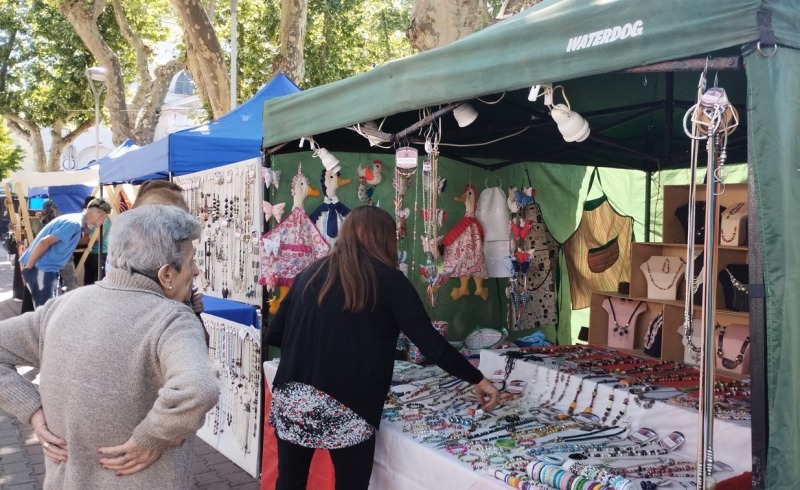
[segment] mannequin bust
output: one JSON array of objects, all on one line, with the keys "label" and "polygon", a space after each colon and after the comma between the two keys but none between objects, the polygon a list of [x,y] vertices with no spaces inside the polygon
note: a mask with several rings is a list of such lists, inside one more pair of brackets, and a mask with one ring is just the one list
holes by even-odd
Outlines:
[{"label": "mannequin bust", "polygon": [[652,256],[648,260],[641,264],[640,268],[645,277],[648,287],[648,298],[664,300],[675,300],[677,296],[677,289],[681,281],[685,267],[684,261],[680,257],[668,256]]},{"label": "mannequin bust", "polygon": [[720,236],[720,245],[725,246],[742,246],[747,244],[747,226],[748,208],[746,202],[740,202],[732,206],[728,211],[721,213]]},{"label": "mannequin bust", "polygon": [[639,315],[648,309],[643,301],[637,301],[624,298],[611,297],[604,300],[602,306],[608,314],[608,346],[614,348],[620,348],[633,349],[636,336],[636,325]]},{"label": "mannequin bust", "polygon": [[748,295],[749,273],[748,264],[729,264],[722,270],[721,270],[718,277],[724,294],[725,303],[725,307],[730,310],[741,312],[749,312]]},{"label": "mannequin bust", "polygon": [[[706,205],[705,201],[697,201],[695,205],[695,227],[693,236],[695,244],[703,244],[705,240],[705,225]],[[675,209],[675,216],[682,225],[684,230],[684,233],[688,235],[689,202]],[[720,205],[720,217],[721,217],[726,208]]]},{"label": "mannequin bust", "polygon": [[717,334],[716,368],[742,374],[749,374],[750,360],[750,345],[749,326],[741,324],[731,324],[720,329]]},{"label": "mannequin bust", "polygon": [[661,311],[653,318],[648,326],[644,339],[644,353],[651,357],[660,358],[661,356],[661,351],[663,332],[663,311]]},{"label": "mannequin bust", "polygon": [[[684,324],[681,324],[678,328],[679,335],[683,338],[684,346],[684,363],[696,365],[699,364],[699,353],[695,353],[692,348],[688,343],[685,337]],[[692,319],[691,323],[692,329],[691,344],[696,347],[701,346],[702,332],[703,325],[699,319]]]}]

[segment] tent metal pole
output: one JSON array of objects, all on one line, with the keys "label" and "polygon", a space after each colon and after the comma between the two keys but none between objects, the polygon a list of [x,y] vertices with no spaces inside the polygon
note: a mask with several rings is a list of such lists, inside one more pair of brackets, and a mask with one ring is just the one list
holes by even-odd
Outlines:
[{"label": "tent metal pole", "polygon": [[650,171],[646,172],[646,177],[645,196],[646,200],[644,222],[644,227],[645,233],[644,238],[644,242],[650,242],[651,211],[652,189],[652,181],[653,173]]},{"label": "tent metal pole", "polygon": [[623,73],[648,73],[671,72],[700,71],[709,70],[717,71],[728,70],[738,70],[742,69],[743,64],[741,56],[726,56],[728,57],[695,58],[662,62],[649,65],[622,70]]},{"label": "tent metal pole", "polygon": [[[720,133],[716,132],[708,135],[708,161],[707,172],[705,229],[703,283],[704,287],[701,316],[702,333],[700,363],[697,465],[697,490],[713,490],[716,486],[716,481],[712,474],[714,461],[713,434],[715,403],[715,381],[716,353],[715,339],[716,285],[716,274],[718,258],[718,247],[719,199],[722,189],[721,181],[717,177],[721,162],[719,150]],[[689,296],[686,301],[692,301]]]}]

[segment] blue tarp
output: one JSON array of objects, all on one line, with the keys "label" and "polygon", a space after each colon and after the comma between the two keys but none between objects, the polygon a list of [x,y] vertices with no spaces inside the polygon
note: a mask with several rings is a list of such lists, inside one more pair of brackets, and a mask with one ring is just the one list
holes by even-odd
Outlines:
[{"label": "blue tarp", "polygon": [[43,197],[48,196],[56,205],[60,214],[78,213],[82,212],[85,199],[92,195],[93,187],[78,184],[76,185],[66,185],[43,187],[32,187],[27,190],[32,200],[35,196]]},{"label": "blue tarp", "polygon": [[100,183],[139,182],[150,179],[167,177],[169,173],[180,176],[260,156],[263,135],[262,124],[262,108],[266,100],[298,92],[299,88],[283,74],[278,74],[258,91],[252,98],[219,119],[203,125],[171,134],[162,139],[107,162],[100,162]]}]

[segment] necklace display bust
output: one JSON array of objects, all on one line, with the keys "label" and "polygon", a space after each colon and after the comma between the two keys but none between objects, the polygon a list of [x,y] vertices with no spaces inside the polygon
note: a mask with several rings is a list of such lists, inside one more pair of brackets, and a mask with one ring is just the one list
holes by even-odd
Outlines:
[{"label": "necklace display bust", "polygon": [[651,299],[670,300],[675,300],[677,296],[677,289],[681,281],[685,267],[683,260],[679,257],[669,256],[653,256],[641,264],[640,268],[644,276],[648,286],[648,292],[647,297]]},{"label": "necklace display bust", "polygon": [[747,244],[747,226],[748,208],[746,202],[740,202],[731,207],[728,211],[721,213],[720,234],[720,246],[742,246]]},{"label": "necklace display bust", "polygon": [[641,301],[631,300],[626,298],[610,297],[603,301],[602,306],[608,314],[608,346],[614,348],[620,348],[633,349],[636,337],[636,325],[639,315],[647,310],[647,305]]},{"label": "necklace display bust", "polygon": [[741,374],[749,374],[750,360],[750,351],[749,346],[750,342],[749,329],[749,325],[739,324],[730,324],[720,329],[717,334],[717,341],[716,364],[717,368]]}]

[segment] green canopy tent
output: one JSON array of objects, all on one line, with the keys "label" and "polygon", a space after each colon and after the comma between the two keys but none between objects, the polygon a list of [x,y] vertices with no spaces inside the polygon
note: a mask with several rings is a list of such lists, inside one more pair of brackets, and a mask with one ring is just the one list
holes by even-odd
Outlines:
[{"label": "green canopy tent", "polygon": [[[755,486],[792,489],[800,479],[800,415],[796,408],[800,395],[800,329],[800,305],[790,292],[800,287],[800,251],[789,242],[800,235],[800,222],[792,217],[800,205],[800,173],[795,158],[800,152],[800,98],[796,87],[800,74],[800,4],[793,0],[733,0],[721,3],[704,0],[548,0],[507,20],[447,46],[386,64],[361,75],[265,103],[264,114],[264,146],[271,155],[299,151],[287,142],[310,136],[328,150],[365,152],[367,140],[347,127],[368,121],[382,122],[379,137],[393,144],[421,144],[417,132],[421,108],[432,107],[443,120],[443,140],[449,143],[496,142],[476,147],[449,147],[448,157],[474,167],[495,170],[521,162],[543,162],[606,166],[653,171],[687,166],[690,140],[683,134],[682,118],[686,108],[695,102],[699,70],[708,64],[711,83],[716,73],[743,122],[728,144],[728,162],[749,162],[750,220],[751,333],[753,394],[753,466]],[[565,143],[541,103],[528,101],[530,86],[546,82],[562,85],[572,107],[590,122],[592,134],[583,143]],[[477,108],[480,117],[473,124],[462,129],[444,116],[463,100]]]}]

